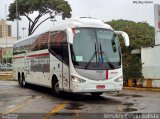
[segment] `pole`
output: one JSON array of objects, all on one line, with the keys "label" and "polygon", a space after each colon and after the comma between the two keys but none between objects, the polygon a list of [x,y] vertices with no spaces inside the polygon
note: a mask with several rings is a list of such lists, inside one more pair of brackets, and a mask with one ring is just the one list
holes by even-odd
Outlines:
[{"label": "pole", "polygon": [[[5,32],[6,42],[6,72],[7,74],[7,40],[8,32],[7,23],[5,26],[5,30],[6,34]],[[5,21],[7,21],[7,14],[6,3],[5,6]],[[7,75],[6,74],[6,79],[7,79]]]},{"label": "pole", "polygon": [[16,17],[17,29],[17,40],[19,40],[19,26],[18,13],[18,1],[16,0]]}]

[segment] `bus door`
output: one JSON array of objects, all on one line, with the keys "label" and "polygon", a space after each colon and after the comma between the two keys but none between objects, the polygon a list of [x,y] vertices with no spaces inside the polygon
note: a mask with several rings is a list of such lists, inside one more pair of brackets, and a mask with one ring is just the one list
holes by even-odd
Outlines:
[{"label": "bus door", "polygon": [[62,46],[62,62],[63,60],[62,67],[62,85],[64,90],[69,91],[70,87],[70,79],[69,75],[70,77],[69,70],[69,56],[68,49],[69,45],[67,43],[63,43]]}]

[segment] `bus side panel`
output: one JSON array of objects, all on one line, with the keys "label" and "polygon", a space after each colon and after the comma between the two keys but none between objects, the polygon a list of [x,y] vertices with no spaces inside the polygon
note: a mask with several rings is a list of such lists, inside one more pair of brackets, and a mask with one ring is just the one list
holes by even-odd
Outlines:
[{"label": "bus side panel", "polygon": [[44,86],[49,87],[51,87],[50,80],[50,53],[49,55],[48,50],[44,50],[42,51],[41,49],[41,52],[38,51],[30,53],[29,55],[28,53],[28,57],[27,55],[29,62],[29,70],[28,70],[29,72],[26,71],[25,76],[26,74],[26,80],[27,82],[35,84]]},{"label": "bus side panel", "polygon": [[62,62],[56,58],[56,57],[51,54],[50,55],[50,76],[51,82],[49,83],[52,83],[52,80],[56,80],[51,78],[54,76],[52,75],[55,75],[56,76],[58,81],[59,81],[59,86],[61,90],[62,88]]},{"label": "bus side panel", "polygon": [[24,55],[17,55],[13,57],[13,79],[18,80],[18,73],[22,74],[21,73],[23,72],[24,62]]}]

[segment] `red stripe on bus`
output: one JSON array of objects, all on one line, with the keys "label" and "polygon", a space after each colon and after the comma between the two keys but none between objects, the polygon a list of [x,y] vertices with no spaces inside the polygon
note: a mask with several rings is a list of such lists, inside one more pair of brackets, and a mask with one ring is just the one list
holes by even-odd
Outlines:
[{"label": "red stripe on bus", "polygon": [[23,57],[25,56],[21,56],[17,57],[13,57],[13,59],[25,58]]},{"label": "red stripe on bus", "polygon": [[40,56],[49,55],[49,53],[43,53],[41,54],[30,55],[27,57],[33,57]]},{"label": "red stripe on bus", "polygon": [[108,69],[106,69],[106,79],[108,79]]},{"label": "red stripe on bus", "polygon": [[[40,56],[49,55],[49,53],[41,53],[43,54],[38,54],[26,56],[29,57],[33,57]],[[14,59],[25,58],[23,57],[25,56],[21,56],[17,57],[12,58]]]}]

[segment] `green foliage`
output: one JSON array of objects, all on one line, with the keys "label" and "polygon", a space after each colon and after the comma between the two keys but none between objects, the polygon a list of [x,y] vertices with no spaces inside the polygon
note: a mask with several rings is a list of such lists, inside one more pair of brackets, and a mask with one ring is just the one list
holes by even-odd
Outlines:
[{"label": "green foliage", "polygon": [[114,20],[106,23],[109,24],[113,27],[113,29],[118,31],[119,30],[127,32],[129,36],[130,40],[130,45],[127,49],[124,45],[124,41],[120,38],[122,50],[123,56],[123,65],[124,79],[127,80],[130,78],[142,78],[143,76],[142,77],[141,59],[140,55],[137,55],[131,54],[131,51],[134,49],[140,49],[140,47],[144,47],[154,45],[154,27],[150,26],[148,23],[144,22],[139,22],[137,23],[132,21],[122,20]]},{"label": "green foliage", "polygon": [[[42,23],[51,18],[54,19],[56,15],[61,15],[63,19],[66,17],[71,17],[71,11],[72,11],[70,6],[67,1],[63,0],[17,0],[18,8],[17,6],[18,14],[17,16],[16,13],[16,0],[14,3],[10,4],[9,11],[9,16],[8,14],[9,19],[7,20],[12,20],[13,22],[16,18],[16,15],[20,21],[21,20],[20,16],[25,16],[29,21],[29,26],[28,31],[29,29],[29,34],[27,35],[31,35]],[[28,16],[31,14],[36,11],[38,12],[38,13],[37,17],[33,20]],[[42,21],[38,24],[39,19],[45,15],[48,14],[48,17]]]}]

